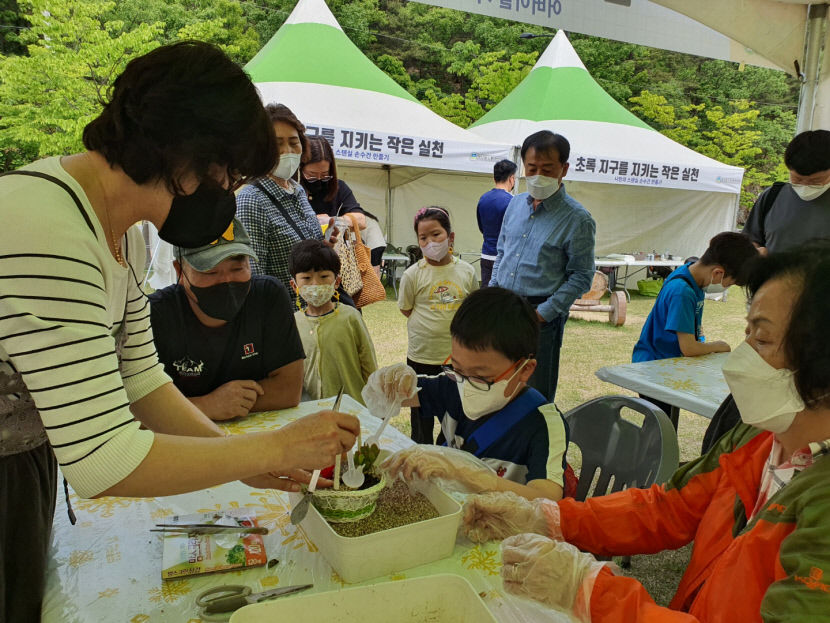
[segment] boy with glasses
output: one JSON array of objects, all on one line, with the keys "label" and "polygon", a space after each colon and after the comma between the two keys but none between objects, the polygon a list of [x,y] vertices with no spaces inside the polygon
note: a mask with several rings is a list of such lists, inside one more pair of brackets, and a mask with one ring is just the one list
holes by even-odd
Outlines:
[{"label": "boy with glasses", "polygon": [[[534,310],[523,298],[503,288],[493,287],[472,292],[461,304],[450,326],[452,341],[451,352],[440,375],[418,377],[418,394],[402,405],[420,407],[422,414],[440,418],[445,445],[472,453],[494,469],[495,473],[473,468],[457,454],[428,446],[417,446],[394,455],[388,464],[394,473],[425,478],[453,478],[475,491],[511,491],[529,499],[543,497],[558,500],[563,497],[567,432],[564,420],[542,394],[526,384],[536,368],[535,354],[539,340],[539,324]],[[401,376],[399,364],[379,370],[370,377],[367,386],[388,396],[404,389],[393,386]]]}]

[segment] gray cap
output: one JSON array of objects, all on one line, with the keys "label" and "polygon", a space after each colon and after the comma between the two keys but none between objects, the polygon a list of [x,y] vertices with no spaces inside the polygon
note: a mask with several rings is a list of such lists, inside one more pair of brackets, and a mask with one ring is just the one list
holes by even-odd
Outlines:
[{"label": "gray cap", "polygon": [[239,220],[234,218],[226,231],[216,240],[206,245],[191,249],[180,247],[175,247],[175,256],[184,260],[197,271],[204,272],[211,270],[227,258],[243,255],[258,259],[251,245],[250,237]]}]

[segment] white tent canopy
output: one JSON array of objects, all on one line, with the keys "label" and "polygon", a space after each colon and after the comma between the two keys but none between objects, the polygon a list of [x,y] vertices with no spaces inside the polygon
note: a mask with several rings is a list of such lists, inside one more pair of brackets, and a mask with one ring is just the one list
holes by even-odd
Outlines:
[{"label": "white tent canopy", "polygon": [[651,128],[616,102],[592,79],[561,29],[528,76],[504,99],[469,129],[484,138],[516,145],[533,132],[545,129],[564,135],[571,143],[570,166],[566,179],[568,191],[591,212],[597,223],[597,254],[654,250],[687,256],[701,254],[713,234],[734,228],[743,169],[723,164],[678,144]]}]

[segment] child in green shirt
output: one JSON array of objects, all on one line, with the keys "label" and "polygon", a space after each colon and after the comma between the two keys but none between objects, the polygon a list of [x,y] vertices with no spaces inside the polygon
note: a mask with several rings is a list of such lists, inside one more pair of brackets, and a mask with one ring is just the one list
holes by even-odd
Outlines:
[{"label": "child in green shirt", "polygon": [[[335,293],[340,281],[340,261],[335,251],[320,240],[306,240],[296,243],[292,249],[288,264],[292,287],[298,296],[297,304],[300,309],[294,314],[306,357],[304,364],[304,391],[312,400],[336,395],[342,385],[346,394],[363,403],[361,392],[370,374],[378,368],[373,344],[360,314],[355,308],[337,302]],[[305,308],[301,307],[301,300],[305,302]]]}]

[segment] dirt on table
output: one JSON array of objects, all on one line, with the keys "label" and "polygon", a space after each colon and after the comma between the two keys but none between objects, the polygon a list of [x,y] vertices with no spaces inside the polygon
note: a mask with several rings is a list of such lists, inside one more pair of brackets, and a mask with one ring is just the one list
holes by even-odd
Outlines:
[{"label": "dirt on table", "polygon": [[396,479],[393,483],[385,488],[379,495],[375,512],[363,519],[356,522],[346,523],[329,523],[333,530],[342,537],[357,537],[414,523],[438,517],[439,513],[429,500],[422,494],[410,491],[409,487],[401,480]]}]

